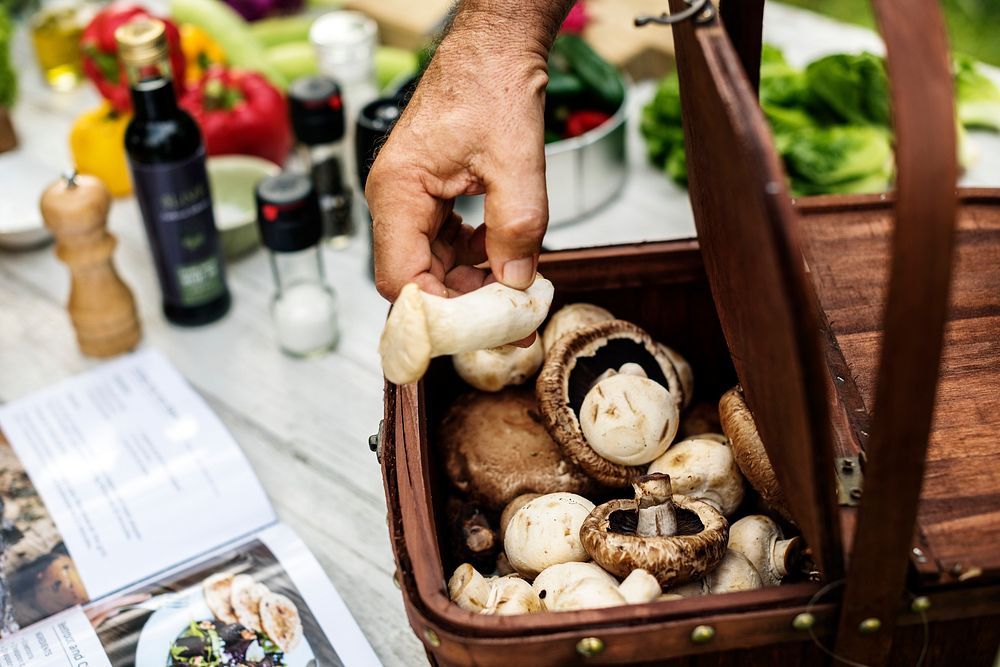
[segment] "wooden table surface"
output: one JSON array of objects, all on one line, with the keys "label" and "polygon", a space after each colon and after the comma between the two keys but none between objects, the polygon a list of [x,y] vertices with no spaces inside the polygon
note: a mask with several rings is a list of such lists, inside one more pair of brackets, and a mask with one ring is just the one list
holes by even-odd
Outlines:
[{"label": "wooden table surface", "polygon": [[[362,234],[346,251],[325,250],[326,266],[339,299],[342,339],[336,352],[320,359],[297,361],[280,354],[274,341],[268,311],[273,286],[264,251],[230,263],[229,282],[235,304],[228,316],[216,324],[191,330],[169,326],[161,315],[158,290],[135,200],[130,198],[116,201],[111,214],[111,228],[121,241],[114,258],[122,276],[136,293],[144,330],[142,345],[160,348],[209,402],[242,445],[282,519],[298,531],[322,563],[386,666],[425,664],[424,651],[407,624],[399,592],[392,580],[394,566],[389,545],[379,467],[366,442],[380,419],[382,386],[375,344],[387,308],[366,276],[367,238]],[[20,253],[0,252],[0,401],[10,400],[95,365],[79,355],[64,305],[68,287],[67,272],[48,249]],[[629,143],[632,176],[621,197],[587,221],[549,231],[546,247],[557,248],[692,236],[693,226],[686,195],[646,165],[634,121]],[[21,98],[14,115],[24,145],[17,154],[0,159],[0,179],[24,179],[23,198],[32,206],[42,187],[28,180],[29,170],[17,168],[19,159],[50,168],[54,178],[69,162],[65,138],[75,113],[94,104],[94,94],[86,89],[62,97],[43,93],[23,41],[16,56],[24,63]],[[878,40],[870,32],[837,24],[811,14],[773,4],[768,7],[766,38],[784,48],[796,64],[830,51],[880,48]],[[977,134],[981,164],[965,178],[969,184],[995,184],[1000,170],[1000,140]],[[652,93],[648,83],[632,96],[636,107]]]}]

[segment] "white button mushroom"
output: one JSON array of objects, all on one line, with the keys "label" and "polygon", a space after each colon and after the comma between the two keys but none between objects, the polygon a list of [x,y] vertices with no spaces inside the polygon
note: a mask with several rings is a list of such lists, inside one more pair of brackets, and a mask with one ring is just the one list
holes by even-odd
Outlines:
[{"label": "white button mushroom", "polygon": [[569,585],[561,595],[555,600],[555,606],[550,608],[554,611],[560,611],[601,608],[624,605],[627,601],[619,591],[617,584],[612,579],[611,583],[595,578],[584,578]]},{"label": "white button mushroom", "polygon": [[744,487],[743,478],[728,445],[713,439],[689,438],[676,443],[649,466],[648,473],[667,473],[670,477],[674,492],[708,503],[728,517],[737,509],[744,497]]},{"label": "white button mushroom", "polygon": [[484,577],[470,564],[464,563],[456,568],[448,583],[449,598],[460,607],[469,611],[482,612],[485,608],[491,591],[491,580]]},{"label": "white button mushroom", "polygon": [[757,589],[762,587],[763,583],[760,574],[750,561],[744,555],[732,550],[727,550],[720,564],[702,579],[690,582],[670,589],[669,593],[685,598],[713,594],[717,594]]},{"label": "white button mushroom", "polygon": [[713,594],[750,590],[762,587],[763,583],[760,575],[751,562],[744,555],[728,549],[719,566],[705,577],[705,582],[709,592]]},{"label": "white button mushroom", "polygon": [[682,408],[686,408],[690,404],[694,394],[694,384],[693,371],[690,365],[684,357],[671,348],[661,343],[657,343],[658,348],[669,359],[677,374],[681,389]]},{"label": "white button mushroom", "polygon": [[552,315],[542,334],[543,346],[546,354],[562,336],[578,329],[601,322],[614,319],[613,314],[603,308],[587,303],[576,303],[565,306]]},{"label": "white button mushroom", "polygon": [[557,563],[544,569],[533,581],[532,588],[548,609],[556,609],[559,604],[559,599],[566,590],[579,581],[589,578],[595,578],[617,587],[617,580],[594,562],[574,562]]},{"label": "white button mushroom", "polygon": [[514,514],[530,501],[543,495],[538,493],[525,493],[516,497],[507,504],[502,511],[499,523],[499,534],[502,542],[506,534],[506,528]]},{"label": "white button mushroom", "polygon": [[661,595],[662,591],[657,579],[644,569],[635,569],[619,585],[618,590],[628,603],[633,604],[647,603],[656,599]]},{"label": "white button mushroom", "polygon": [[504,539],[505,552],[512,566],[525,577],[532,578],[546,568],[554,564],[572,561],[586,561],[590,558],[580,542],[580,527],[596,505],[578,494],[560,492],[544,495],[532,500],[515,512],[506,528]]},{"label": "white button mushroom", "polygon": [[554,289],[552,283],[538,275],[532,285],[524,291],[494,283],[455,298],[446,298],[424,293],[414,282],[404,286],[393,305],[381,337],[379,347],[385,378],[396,384],[406,384],[418,381],[426,371],[433,357],[499,347],[524,338],[536,331],[548,312]]},{"label": "white button mushroom", "polygon": [[801,538],[784,539],[781,529],[772,519],[763,515],[749,515],[730,525],[729,549],[741,553],[751,562],[760,574],[764,584],[768,586],[778,585],[787,574],[793,562],[800,552]]},{"label": "white button mushroom", "polygon": [[496,392],[508,386],[523,384],[538,371],[544,360],[544,352],[540,338],[536,336],[535,340],[527,349],[509,344],[496,348],[459,353],[452,356],[453,365],[459,376],[470,385],[482,391]]},{"label": "white button mushroom", "polygon": [[514,574],[495,579],[492,583],[491,588],[483,614],[509,615],[542,612],[545,608],[529,583]]},{"label": "white button mushroom", "polygon": [[676,434],[679,418],[677,403],[665,387],[643,376],[618,373],[596,383],[585,396],[580,411],[580,426],[587,444],[603,458],[622,465],[642,465],[654,460],[666,451]]}]

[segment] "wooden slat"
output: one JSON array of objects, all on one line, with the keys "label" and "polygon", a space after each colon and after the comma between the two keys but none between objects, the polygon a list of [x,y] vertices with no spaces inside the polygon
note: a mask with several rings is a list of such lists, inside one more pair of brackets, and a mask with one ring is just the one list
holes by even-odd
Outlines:
[{"label": "wooden slat", "polygon": [[759,91],[764,0],[722,0],[719,8],[725,27],[735,50],[743,66],[744,71],[753,90]]},{"label": "wooden slat", "polygon": [[[690,22],[673,25],[679,75],[691,199],[709,281],[733,361],[762,438],[791,509],[823,572],[833,579],[840,575],[842,557],[834,491],[833,458],[826,391],[828,375],[820,342],[816,305],[803,268],[801,244],[780,164],[755,95],[720,21],[698,26]],[[686,6],[683,0],[672,0],[671,8],[676,13]]]}]

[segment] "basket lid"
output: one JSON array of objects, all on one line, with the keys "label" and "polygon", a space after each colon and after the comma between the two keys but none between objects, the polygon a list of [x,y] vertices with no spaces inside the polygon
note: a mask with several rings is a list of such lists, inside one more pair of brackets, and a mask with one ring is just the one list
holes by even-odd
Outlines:
[{"label": "basket lid", "polygon": [[[696,26],[689,22],[673,26],[680,81],[691,198],[703,259],[719,317],[741,385],[791,514],[810,547],[817,565],[828,579],[841,576],[842,561],[831,430],[828,415],[828,372],[824,359],[814,295],[809,286],[795,216],[780,165],[752,86],[719,19]],[[675,13],[686,7],[683,0],[672,1]]]}]

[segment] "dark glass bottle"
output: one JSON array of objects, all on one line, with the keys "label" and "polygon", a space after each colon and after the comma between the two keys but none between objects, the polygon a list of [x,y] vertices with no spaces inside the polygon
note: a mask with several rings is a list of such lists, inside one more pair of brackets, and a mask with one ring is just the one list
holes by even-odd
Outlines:
[{"label": "dark glass bottle", "polygon": [[168,320],[178,325],[195,326],[219,320],[230,308],[230,295],[226,285],[224,261],[213,216],[211,195],[205,167],[205,153],[199,128],[193,119],[178,106],[171,73],[164,24],[154,19],[140,19],[121,26],[116,32],[120,54],[128,76],[134,115],[126,130],[125,143],[136,197],[139,203],[163,296],[163,311]]}]

